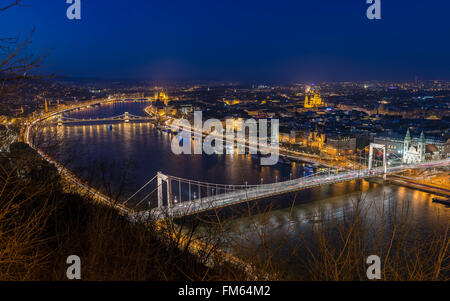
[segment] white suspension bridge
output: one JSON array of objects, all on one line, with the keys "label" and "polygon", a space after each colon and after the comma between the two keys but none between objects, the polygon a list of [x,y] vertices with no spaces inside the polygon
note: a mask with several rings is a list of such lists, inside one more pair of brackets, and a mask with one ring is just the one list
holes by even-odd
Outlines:
[{"label": "white suspension bridge", "polygon": [[[124,202],[124,206],[132,202],[139,206],[143,204],[150,206],[152,195],[157,201],[157,207],[147,209],[150,214],[156,218],[187,216],[245,202],[252,201],[298,191],[303,189],[378,176],[382,176],[410,169],[429,168],[450,165],[450,158],[442,160],[422,163],[387,167],[385,146],[372,144],[368,161],[369,165],[367,169],[351,170],[332,170],[321,171],[309,176],[275,183],[256,185],[232,185],[204,182],[167,175],[160,172],[155,176]],[[373,167],[373,148],[383,148],[383,158],[381,167]],[[152,187],[149,193],[143,194],[148,186]]]}]

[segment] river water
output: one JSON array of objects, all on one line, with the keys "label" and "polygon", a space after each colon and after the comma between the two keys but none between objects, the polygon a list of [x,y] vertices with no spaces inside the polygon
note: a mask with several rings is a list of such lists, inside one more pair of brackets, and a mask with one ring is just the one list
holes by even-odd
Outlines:
[{"label": "river water", "polygon": [[[41,132],[52,140],[60,142],[54,154],[82,178],[90,179],[92,184],[105,192],[114,191],[124,197],[130,195],[160,171],[166,174],[195,180],[226,184],[250,184],[269,183],[299,177],[307,173],[302,163],[284,164],[280,163],[274,166],[260,166],[259,159],[246,155],[174,155],[171,150],[172,135],[159,130],[150,123],[123,123],[116,123],[85,125],[68,125],[61,127],[50,125],[42,127]],[[274,199],[276,204],[267,221],[274,233],[283,232],[288,229],[290,233],[287,245],[293,244],[296,238],[309,230],[320,212],[326,212],[338,219],[349,214],[355,201],[361,197],[368,203],[376,204],[368,209],[368,216],[374,217],[381,208],[404,208],[407,203],[411,222],[424,234],[433,230],[436,225],[445,225],[450,218],[450,210],[441,205],[432,202],[433,194],[393,185],[372,183],[364,180],[328,185],[302,191]],[[127,113],[145,116],[143,110],[149,103],[142,103],[117,103],[98,106],[71,112],[68,116],[76,118],[110,117]],[[253,233],[252,238],[257,240],[254,228],[255,219],[239,214],[228,221],[227,227],[239,233]]]}]

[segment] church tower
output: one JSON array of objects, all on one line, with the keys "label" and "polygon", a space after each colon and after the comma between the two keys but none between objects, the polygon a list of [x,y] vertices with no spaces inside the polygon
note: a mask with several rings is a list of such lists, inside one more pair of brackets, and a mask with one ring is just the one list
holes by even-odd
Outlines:
[{"label": "church tower", "polygon": [[419,158],[420,162],[424,162],[425,160],[426,147],[425,142],[425,138],[424,133],[422,130],[420,137],[418,141],[418,148]]}]

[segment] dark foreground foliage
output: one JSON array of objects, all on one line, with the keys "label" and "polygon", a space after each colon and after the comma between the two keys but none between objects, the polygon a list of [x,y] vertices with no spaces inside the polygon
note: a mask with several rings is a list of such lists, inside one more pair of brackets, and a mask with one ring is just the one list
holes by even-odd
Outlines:
[{"label": "dark foreground foliage", "polygon": [[21,143],[12,145],[10,154],[4,155],[0,158],[0,280],[66,280],[67,256],[77,255],[81,258],[82,280],[209,280],[226,279],[230,277],[226,269],[216,268],[210,269],[204,265],[199,257],[191,255],[187,250],[175,247],[161,240],[152,222],[142,223],[134,223],[113,208],[94,202],[87,197],[64,191],[62,182],[56,168],[42,160],[35,152],[26,145]]},{"label": "dark foreground foliage", "polygon": [[[82,280],[324,280],[366,280],[367,256],[373,254],[380,255],[383,265],[382,280],[449,280],[450,263],[449,252],[450,242],[448,225],[425,238],[420,236],[416,226],[408,222],[409,213],[406,205],[394,210],[381,207],[377,216],[369,215],[365,207],[372,205],[356,199],[351,215],[339,220],[328,217],[324,211],[316,217],[307,237],[296,237],[297,245],[286,246],[287,238],[296,234],[291,227],[274,229],[270,222],[272,211],[270,206],[257,210],[248,210],[249,228],[243,232],[233,230],[218,216],[203,224],[201,232],[196,230],[199,223],[189,223],[192,228],[186,228],[187,237],[199,237],[209,245],[230,250],[252,268],[245,273],[239,270],[245,268],[221,261],[217,263],[207,254],[192,255],[186,245],[176,238],[180,233],[180,222],[168,224],[164,231],[151,220],[137,223],[114,208],[96,202],[91,198],[69,189],[54,166],[44,161],[25,144],[17,143],[12,145],[8,154],[0,154],[0,280],[66,280],[67,256],[77,255],[81,258]],[[259,206],[251,202],[247,206]]]}]

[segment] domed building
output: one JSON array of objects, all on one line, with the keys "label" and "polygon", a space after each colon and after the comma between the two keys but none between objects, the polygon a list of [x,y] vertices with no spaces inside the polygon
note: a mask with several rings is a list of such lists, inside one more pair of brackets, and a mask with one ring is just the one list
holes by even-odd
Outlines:
[{"label": "domed building", "polygon": [[157,101],[161,101],[165,103],[165,105],[167,105],[169,101],[170,101],[168,96],[167,93],[164,92],[164,90],[162,91],[156,92],[154,96],[154,100]]},{"label": "domed building", "polygon": [[305,97],[304,108],[316,108],[324,106],[324,104],[320,95],[317,91],[308,87],[305,92]]}]

